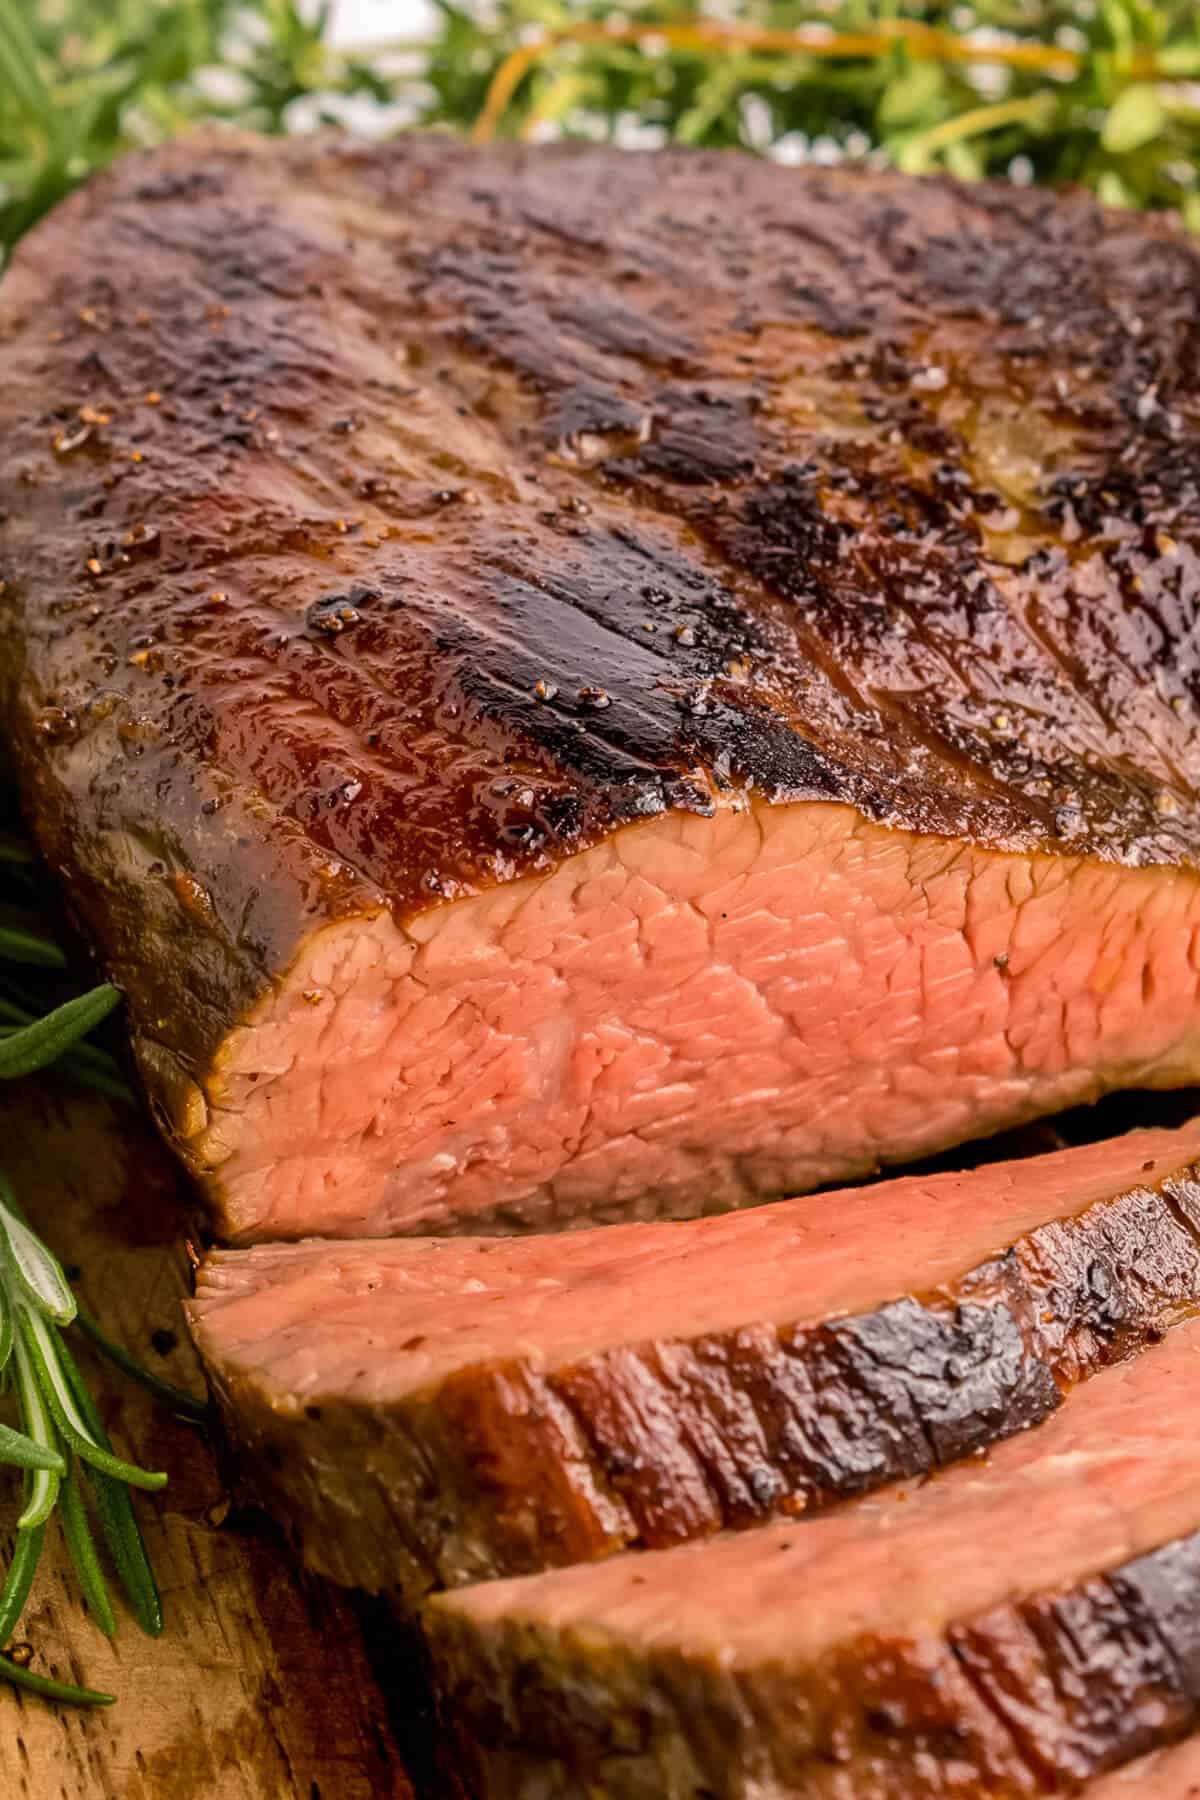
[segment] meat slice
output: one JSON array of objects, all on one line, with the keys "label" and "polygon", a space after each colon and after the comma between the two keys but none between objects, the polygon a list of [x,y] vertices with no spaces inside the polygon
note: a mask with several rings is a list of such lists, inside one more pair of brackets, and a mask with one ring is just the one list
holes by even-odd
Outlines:
[{"label": "meat slice", "polygon": [[231,1239],[492,1230],[716,1210],[849,1177],[1125,1086],[1182,1084],[1200,1077],[1200,743],[1195,619],[1200,590],[1200,247],[1169,224],[1065,197],[856,171],[788,170],[734,155],[634,155],[594,146],[486,149],[415,137],[385,145],[200,139],[127,160],[68,201],[20,247],[0,294],[0,705],[32,824],[105,968],[127,989],[136,1053],[163,1125],[212,1194],[217,1229]]},{"label": "meat slice", "polygon": [[1087,1800],[1200,1800],[1200,1738],[1192,1738],[1178,1746],[1125,1766],[1087,1790]]},{"label": "meat slice", "polygon": [[445,1713],[444,1726],[472,1800],[543,1800],[599,1792],[611,1800],[922,1800],[928,1797],[1058,1795],[1196,1728],[1200,1715],[1200,1321],[1175,1330],[1161,1346],[1090,1381],[1047,1424],[923,1485],[900,1486],[826,1516],[656,1552],[461,1589],[428,1602],[425,1623]]},{"label": "meat slice", "polygon": [[623,1226],[551,1239],[441,1239],[288,1245],[216,1253],[200,1269],[191,1327],[258,1497],[287,1526],[307,1562],[338,1580],[375,1590],[401,1585],[411,1600],[425,1589],[601,1556],[628,1544],[658,1546],[799,1511],[945,1465],[1050,1415],[1069,1385],[1143,1346],[1200,1303],[1200,1120],[1177,1132],[1150,1132],[963,1174],[916,1178],[689,1223]]}]

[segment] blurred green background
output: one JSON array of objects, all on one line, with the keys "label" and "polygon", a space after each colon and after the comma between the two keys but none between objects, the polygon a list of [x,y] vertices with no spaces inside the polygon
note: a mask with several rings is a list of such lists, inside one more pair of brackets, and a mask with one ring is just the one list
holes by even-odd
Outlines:
[{"label": "blurred green background", "polygon": [[378,43],[345,41],[345,9],[290,0],[0,0],[0,243],[5,249],[71,186],[118,153],[212,118],[270,133],[332,123],[376,134],[423,124],[470,131],[483,113],[491,84],[514,51],[526,50],[522,63],[508,65],[487,124],[496,135],[604,134],[623,142],[734,145],[795,160],[877,154],[912,170],[1087,184],[1109,204],[1176,208],[1192,230],[1200,230],[1200,9],[1194,0],[1082,0],[979,0],[974,4],[908,5],[850,0],[811,6],[788,0],[725,0],[704,15],[671,2],[615,7],[600,0],[397,1],[371,10],[387,26]]}]

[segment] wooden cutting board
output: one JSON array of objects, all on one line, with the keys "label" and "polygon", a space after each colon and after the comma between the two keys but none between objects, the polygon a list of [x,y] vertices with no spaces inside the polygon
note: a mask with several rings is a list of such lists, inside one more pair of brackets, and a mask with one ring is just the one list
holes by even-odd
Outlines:
[{"label": "wooden cutting board", "polygon": [[[297,1568],[263,1523],[231,1510],[213,1447],[95,1355],[83,1338],[76,1345],[117,1448],[171,1474],[164,1493],[135,1500],[163,1594],[166,1628],[160,1640],[146,1639],[118,1602],[121,1632],[110,1644],[86,1617],[56,1525],[19,1632],[37,1671],[116,1694],[116,1706],[92,1713],[52,1706],[0,1683],[0,1800],[414,1800],[399,1746],[428,1750],[421,1692],[389,1621]],[[107,1332],[166,1378],[199,1394],[202,1386],[179,1306],[189,1286],[189,1199],[173,1165],[147,1125],[133,1111],[55,1082],[0,1083],[0,1161],[38,1229],[78,1277],[76,1289]],[[993,1154],[1028,1152],[1143,1122],[1176,1123],[1200,1108],[1200,1093],[1121,1098],[1050,1130],[1044,1126],[981,1148]],[[16,1473],[0,1469],[0,1551],[6,1563],[19,1492]]]},{"label": "wooden cutting board", "polygon": [[[397,1719],[375,1677],[386,1669],[351,1598],[302,1574],[268,1534],[230,1511],[213,1450],[198,1431],[174,1419],[143,1390],[91,1355],[84,1339],[78,1348],[117,1448],[171,1475],[166,1491],[136,1501],[162,1594],[167,1625],[161,1639],[147,1639],[119,1603],[120,1631],[110,1644],[86,1616],[56,1524],[16,1639],[30,1644],[34,1670],[115,1693],[117,1705],[90,1713],[57,1707],[0,1684],[0,1794],[7,1800],[412,1800],[393,1729]],[[199,1393],[201,1384],[179,1309],[188,1281],[186,1198],[164,1152],[131,1111],[55,1083],[0,1084],[0,1160],[34,1223],[69,1267],[79,1266],[78,1292],[109,1333],[166,1378]],[[19,1510],[16,1472],[0,1469],[0,1516],[8,1526]]]}]

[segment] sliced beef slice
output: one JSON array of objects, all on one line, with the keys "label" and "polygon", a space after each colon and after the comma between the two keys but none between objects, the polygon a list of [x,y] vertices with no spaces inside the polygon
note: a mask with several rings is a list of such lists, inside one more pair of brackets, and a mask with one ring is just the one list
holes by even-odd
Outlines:
[{"label": "sliced beef slice", "polygon": [[786,170],[740,156],[402,141],[261,143],[222,136],[126,160],[71,198],[19,248],[0,294],[0,707],[32,825],[104,967],[127,989],[136,1055],[163,1125],[212,1194],[219,1231],[232,1239],[510,1228],[708,1211],[846,1178],[1125,1086],[1200,1078],[1200,754],[1195,619],[1200,587],[1200,248],[1172,225],[1061,196],[860,171]]},{"label": "sliced beef slice", "polygon": [[1087,1789],[1087,1800],[1200,1800],[1200,1738],[1194,1737],[1177,1746],[1124,1766]]},{"label": "sliced beef slice", "polygon": [[444,1711],[445,1734],[472,1800],[540,1800],[596,1793],[615,1800],[916,1800],[934,1796],[1024,1796],[1076,1792],[1085,1782],[1194,1729],[1200,1713],[1200,1323],[1185,1324],[1147,1354],[1096,1376],[1042,1427],[926,1483],[902,1486],[824,1516],[681,1547],[462,1589],[427,1603],[426,1628]]},{"label": "sliced beef slice", "polygon": [[808,1508],[943,1465],[1046,1417],[1072,1383],[1141,1346],[1200,1305],[1200,1122],[969,1172],[916,1178],[684,1224],[632,1225],[549,1239],[436,1239],[268,1246],[215,1253],[201,1267],[190,1323],[252,1485],[314,1567],[352,1585],[408,1591],[587,1559],[629,1544],[658,1546]]}]

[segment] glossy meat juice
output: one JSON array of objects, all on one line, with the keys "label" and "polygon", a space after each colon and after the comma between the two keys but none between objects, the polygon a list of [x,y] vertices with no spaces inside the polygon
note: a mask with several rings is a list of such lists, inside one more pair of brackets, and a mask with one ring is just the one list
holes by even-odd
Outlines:
[{"label": "glossy meat juice", "polygon": [[675,152],[649,158],[588,146],[488,149],[417,136],[384,145],[199,139],[126,160],[71,199],[21,245],[1,295],[0,690],[29,817],[107,971],[127,989],[137,1057],[161,1123],[208,1191],[227,1239],[521,1229],[720,1210],[844,1179],[1125,1086],[1187,1084],[1200,1072],[1196,673],[1199,250],[1163,220],[1104,211],[1085,198]]}]

